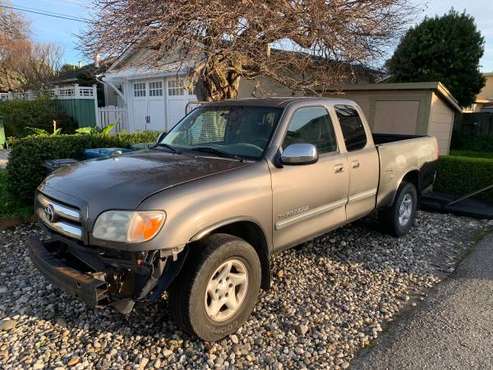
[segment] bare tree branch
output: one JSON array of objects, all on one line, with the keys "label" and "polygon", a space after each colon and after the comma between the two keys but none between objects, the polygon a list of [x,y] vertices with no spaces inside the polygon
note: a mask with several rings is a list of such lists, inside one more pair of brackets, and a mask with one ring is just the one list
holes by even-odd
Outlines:
[{"label": "bare tree branch", "polygon": [[[99,53],[106,56],[117,57],[130,48],[148,48],[154,51],[142,64],[157,67],[163,64],[168,54],[177,53],[177,59],[190,64],[190,78],[208,100],[217,100],[236,96],[240,79],[262,75],[294,90],[309,91],[332,88],[342,81],[350,79],[356,72],[347,66],[364,64],[379,57],[387,43],[397,37],[412,9],[406,0],[238,0],[170,0],[157,2],[153,0],[96,0],[97,15],[88,31],[83,37],[83,48],[90,56]],[[288,50],[280,51],[270,49],[280,44],[288,45]]]}]

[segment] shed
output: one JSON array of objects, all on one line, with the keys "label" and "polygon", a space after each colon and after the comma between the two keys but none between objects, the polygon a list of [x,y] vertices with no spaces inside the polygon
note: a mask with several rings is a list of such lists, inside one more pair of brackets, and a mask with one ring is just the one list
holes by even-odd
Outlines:
[{"label": "shed", "polygon": [[435,136],[439,142],[441,156],[449,154],[455,114],[462,111],[456,100],[441,82],[419,82],[417,83],[389,83],[354,85],[344,87],[338,95],[356,101],[364,111],[373,132],[378,133],[385,133]]}]

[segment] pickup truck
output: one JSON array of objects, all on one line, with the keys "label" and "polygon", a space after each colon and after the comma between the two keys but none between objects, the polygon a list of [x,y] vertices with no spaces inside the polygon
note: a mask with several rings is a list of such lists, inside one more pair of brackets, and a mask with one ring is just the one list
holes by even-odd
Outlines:
[{"label": "pickup truck", "polygon": [[373,135],[359,106],[351,100],[308,97],[248,99],[209,103],[197,107],[149,149],[115,155],[109,158],[84,161],[58,170],[46,178],[38,188],[35,198],[35,209],[49,236],[30,241],[30,256],[37,268],[55,285],[93,306],[110,305],[124,314],[131,312],[136,302],[151,303],[159,301],[167,293],[171,313],[180,328],[207,341],[218,340],[234,332],[247,320],[253,309],[260,289],[269,289],[271,282],[270,261],[273,254],[299,244],[375,212],[387,230],[395,236],[405,235],[412,228],[420,195],[432,186],[435,176],[435,164],[439,154],[437,142],[433,137]]}]

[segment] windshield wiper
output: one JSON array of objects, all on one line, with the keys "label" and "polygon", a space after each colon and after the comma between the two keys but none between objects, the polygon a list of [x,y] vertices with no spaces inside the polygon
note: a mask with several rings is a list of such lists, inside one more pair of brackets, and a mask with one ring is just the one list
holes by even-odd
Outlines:
[{"label": "windshield wiper", "polygon": [[204,146],[202,147],[194,147],[190,148],[191,150],[206,153],[212,154],[220,157],[229,158],[237,160],[242,161],[245,159],[235,154],[228,153],[212,147],[208,147]]},{"label": "windshield wiper", "polygon": [[176,154],[181,154],[177,149],[172,146],[168,144],[162,143],[157,143],[159,144],[155,144],[152,148],[160,147],[165,148]]}]

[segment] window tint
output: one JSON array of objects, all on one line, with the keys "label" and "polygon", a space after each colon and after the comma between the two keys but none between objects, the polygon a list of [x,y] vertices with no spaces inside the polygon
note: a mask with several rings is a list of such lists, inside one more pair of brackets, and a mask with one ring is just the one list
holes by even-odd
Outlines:
[{"label": "window tint", "polygon": [[283,147],[284,148],[294,143],[309,143],[316,146],[320,154],[335,151],[337,150],[337,144],[331,120],[325,108],[319,107],[309,107],[297,110],[294,114],[289,125],[287,134],[284,140]]},{"label": "window tint", "polygon": [[357,111],[353,107],[346,105],[336,105],[335,109],[340,123],[344,138],[346,147],[348,151],[353,151],[361,149],[366,146],[367,140],[366,133],[362,122]]}]

